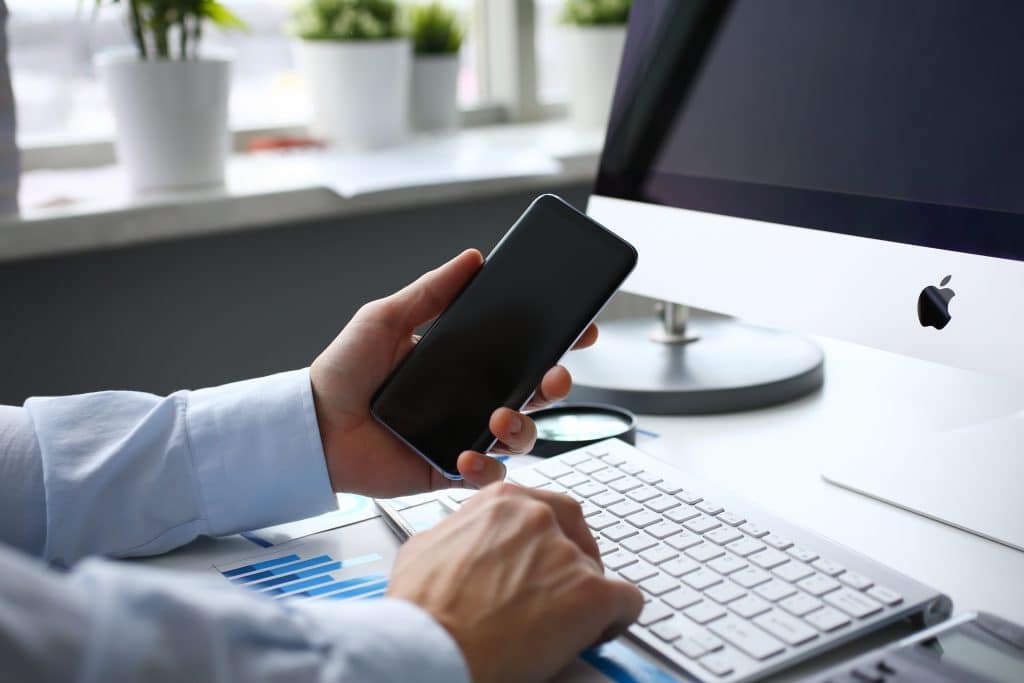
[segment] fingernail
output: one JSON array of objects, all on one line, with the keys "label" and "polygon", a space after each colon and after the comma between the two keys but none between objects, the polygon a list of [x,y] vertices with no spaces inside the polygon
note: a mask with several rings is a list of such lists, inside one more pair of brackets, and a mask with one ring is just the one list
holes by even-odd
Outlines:
[{"label": "fingernail", "polygon": [[519,434],[522,429],[523,425],[522,419],[519,415],[515,415],[510,422],[510,432],[513,436]]},{"label": "fingernail", "polygon": [[482,472],[485,468],[487,464],[485,460],[486,456],[480,455],[475,456],[475,457],[471,467],[472,471],[477,473]]}]

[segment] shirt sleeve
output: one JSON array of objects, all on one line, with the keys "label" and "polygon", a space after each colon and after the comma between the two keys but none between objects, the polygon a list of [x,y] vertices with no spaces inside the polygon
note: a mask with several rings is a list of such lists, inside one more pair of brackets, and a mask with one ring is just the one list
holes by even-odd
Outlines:
[{"label": "shirt sleeve", "polygon": [[[67,566],[86,555],[133,556],[162,553],[202,535],[221,535],[312,516],[335,508],[315,415],[307,369],[195,391],[182,391],[163,397],[137,392],[111,391],[65,397],[28,399],[21,414],[0,413],[0,460],[3,468],[34,473],[36,478],[0,480],[0,500],[22,500],[20,508],[4,510],[30,522],[19,532],[0,522],[0,539],[42,556],[45,560]],[[4,447],[3,424],[9,433]]]},{"label": "shirt sleeve", "polygon": [[214,577],[196,577],[96,559],[84,560],[68,573],[56,571],[0,545],[0,645],[5,680],[58,681],[182,681],[288,681],[298,683],[336,681],[415,681],[419,683],[468,683],[468,673],[460,651],[448,632],[417,606],[395,599],[339,603],[330,601],[290,603],[257,596]]}]

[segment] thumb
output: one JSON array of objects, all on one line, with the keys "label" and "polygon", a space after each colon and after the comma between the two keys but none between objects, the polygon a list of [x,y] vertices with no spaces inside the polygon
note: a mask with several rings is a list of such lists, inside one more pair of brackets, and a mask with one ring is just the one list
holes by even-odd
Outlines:
[{"label": "thumb", "polygon": [[475,249],[468,249],[441,266],[426,273],[410,284],[385,299],[384,312],[394,323],[406,328],[411,329],[428,321],[440,314],[478,271],[484,261],[481,253]]}]

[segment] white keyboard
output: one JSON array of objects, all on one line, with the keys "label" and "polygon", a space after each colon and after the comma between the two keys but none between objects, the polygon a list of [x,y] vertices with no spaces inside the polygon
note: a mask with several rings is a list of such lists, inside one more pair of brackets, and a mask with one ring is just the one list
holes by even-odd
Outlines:
[{"label": "white keyboard", "polygon": [[[849,549],[764,513],[618,440],[610,440],[510,472],[509,480],[521,485],[563,492],[578,500],[599,545],[607,573],[636,584],[644,593],[646,604],[630,636],[702,681],[749,681],[778,670],[901,618],[920,614],[928,624],[946,618],[952,608],[948,598]],[[446,494],[456,506],[473,492],[455,489]]]}]

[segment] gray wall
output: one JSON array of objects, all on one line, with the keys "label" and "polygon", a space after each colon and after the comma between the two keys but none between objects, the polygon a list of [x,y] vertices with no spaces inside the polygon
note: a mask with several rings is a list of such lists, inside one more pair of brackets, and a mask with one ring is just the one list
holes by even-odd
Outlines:
[{"label": "gray wall", "polygon": [[[311,223],[0,265],[0,404],[19,404],[30,395],[55,395],[111,388],[144,390],[160,393],[215,384],[307,365],[363,302],[387,294],[464,248],[475,247],[487,252],[536,194],[519,193]],[[589,187],[551,187],[575,206],[584,206]]]}]

